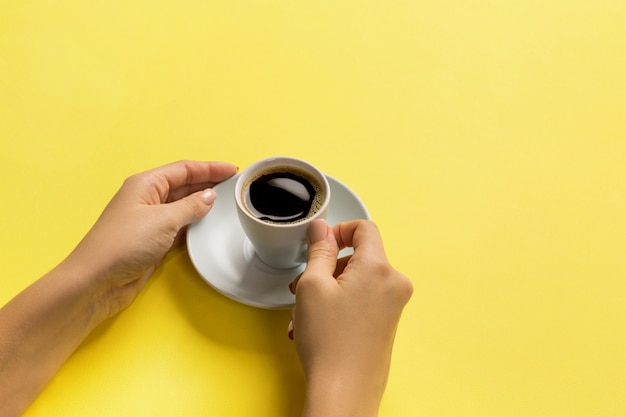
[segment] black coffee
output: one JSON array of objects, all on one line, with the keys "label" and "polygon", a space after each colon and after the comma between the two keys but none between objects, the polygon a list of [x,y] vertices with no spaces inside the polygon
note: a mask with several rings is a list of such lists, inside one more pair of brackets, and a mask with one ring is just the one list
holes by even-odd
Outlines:
[{"label": "black coffee", "polygon": [[276,167],[260,171],[249,179],[243,189],[243,196],[244,203],[252,215],[261,220],[272,223],[293,223],[312,216],[321,206],[323,202],[322,187],[318,181],[308,174],[296,168],[288,167]]}]

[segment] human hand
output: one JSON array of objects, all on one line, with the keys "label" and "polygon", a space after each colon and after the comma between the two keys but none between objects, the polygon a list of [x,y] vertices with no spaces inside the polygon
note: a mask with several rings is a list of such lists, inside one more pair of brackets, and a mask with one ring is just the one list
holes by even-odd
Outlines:
[{"label": "human hand", "polygon": [[[404,307],[412,295],[413,287],[410,281],[390,265],[385,255],[382,241],[376,225],[370,221],[360,220],[340,224],[331,229],[322,219],[312,222],[309,234],[308,262],[305,271],[289,286],[296,297],[289,330],[295,341],[297,351],[303,364],[307,379],[307,397],[304,416],[376,415],[386,384],[396,328]],[[354,255],[337,260],[338,250],[345,247],[354,247]]]},{"label": "human hand", "polygon": [[0,415],[19,415],[38,394],[76,348],[96,326],[128,305],[143,287],[148,278],[168,251],[182,241],[185,226],[200,219],[211,210],[216,194],[210,187],[236,173],[237,168],[227,163],[182,161],[131,176],[127,179],[93,226],[76,248],[62,263],[37,280],[0,309]]},{"label": "human hand", "polygon": [[187,225],[200,219],[210,211],[216,196],[211,187],[235,174],[238,168],[230,164],[219,162],[180,161],[128,177],[95,224],[65,262],[89,271],[85,278],[92,280],[93,290],[98,295],[102,319],[112,316],[127,306],[143,287],[151,274],[169,250],[182,242]]}]

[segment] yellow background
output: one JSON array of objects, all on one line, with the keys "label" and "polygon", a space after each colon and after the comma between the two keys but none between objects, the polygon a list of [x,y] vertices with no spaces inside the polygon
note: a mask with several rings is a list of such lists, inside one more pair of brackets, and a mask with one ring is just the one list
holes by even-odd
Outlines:
[{"label": "yellow background", "polygon": [[[225,160],[244,167],[263,157],[282,154],[305,158],[350,186],[362,197],[381,229],[391,262],[412,279],[416,289],[398,331],[389,383],[380,416],[469,417],[626,416],[626,4],[623,0],[391,1],[181,0],[143,1],[1,0],[0,9],[0,176],[2,185],[0,263],[0,304],[5,302],[60,261],[89,228],[127,175],[178,159]],[[245,307],[218,294],[200,280],[183,249],[174,252],[133,305],[90,337],[29,409],[26,416],[298,416],[302,403],[303,375],[285,331],[290,313]]]}]

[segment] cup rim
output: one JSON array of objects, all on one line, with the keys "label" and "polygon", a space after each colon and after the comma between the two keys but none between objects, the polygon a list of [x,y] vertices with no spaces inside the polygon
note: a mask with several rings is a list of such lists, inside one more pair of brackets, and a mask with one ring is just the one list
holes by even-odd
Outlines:
[{"label": "cup rim", "polygon": [[[327,209],[330,203],[331,193],[329,182],[325,174],[318,168],[309,162],[299,158],[287,156],[273,156],[256,161],[247,167],[239,174],[235,187],[235,199],[237,207],[240,213],[244,213],[245,216],[256,223],[281,228],[290,228],[302,226],[304,224],[308,224],[312,221],[320,217]],[[313,215],[307,218],[291,223],[269,223],[261,220],[252,215],[244,206],[241,196],[243,186],[247,180],[251,175],[267,166],[282,165],[292,166],[302,169],[304,168],[309,174],[313,174],[316,178],[321,181],[325,191],[325,198],[319,210]]]}]

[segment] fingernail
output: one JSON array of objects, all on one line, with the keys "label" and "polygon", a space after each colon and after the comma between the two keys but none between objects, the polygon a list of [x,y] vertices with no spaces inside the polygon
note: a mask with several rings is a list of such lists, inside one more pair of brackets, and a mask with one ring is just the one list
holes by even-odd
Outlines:
[{"label": "fingernail", "polygon": [[215,200],[216,199],[216,195],[215,191],[211,189],[206,189],[201,195],[201,197],[206,204],[212,204]]},{"label": "fingernail", "polygon": [[293,321],[290,321],[288,327],[288,335],[289,339],[293,340],[294,332],[294,328]]},{"label": "fingernail", "polygon": [[317,220],[312,221],[309,229],[309,239],[310,243],[313,243],[321,241],[325,238],[327,231],[327,224],[324,220],[320,219],[315,219]]}]

